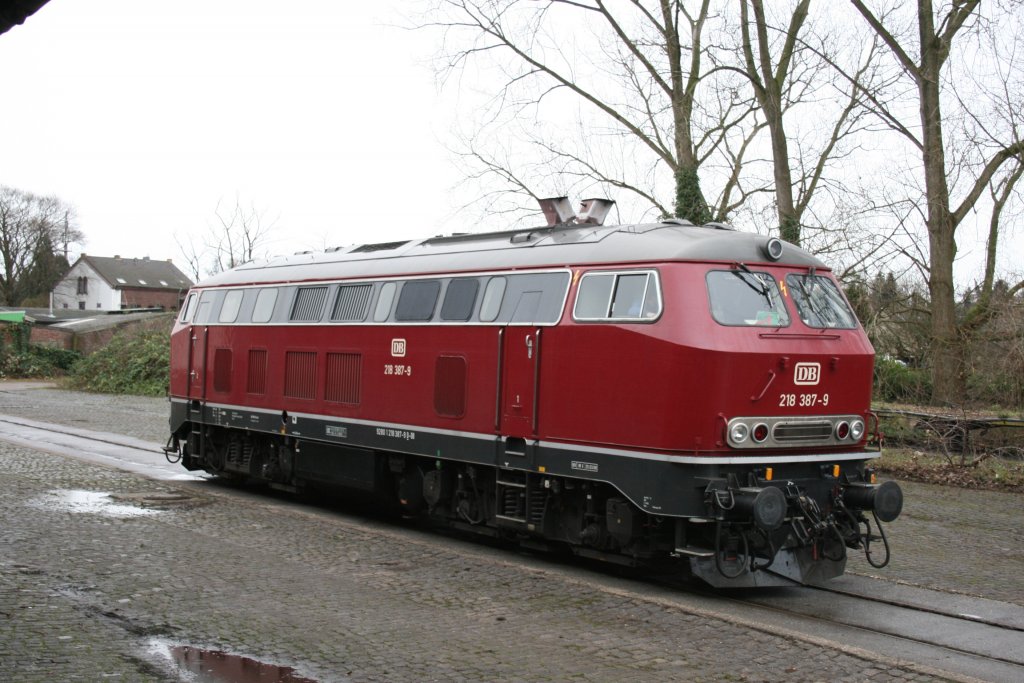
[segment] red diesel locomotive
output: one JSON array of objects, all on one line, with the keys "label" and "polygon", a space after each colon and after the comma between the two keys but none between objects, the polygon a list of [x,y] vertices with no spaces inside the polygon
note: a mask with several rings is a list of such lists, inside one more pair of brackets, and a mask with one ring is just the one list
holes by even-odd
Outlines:
[{"label": "red diesel locomotive", "polygon": [[648,225],[604,226],[594,218],[604,205],[592,200],[589,218],[567,217],[548,204],[549,227],[358,246],[250,263],[203,281],[190,292],[171,336],[171,453],[188,469],[265,481],[280,487],[326,486],[364,490],[388,497],[405,512],[495,536],[565,545],[580,555],[636,564],[673,562],[715,586],[763,586],[822,580],[843,573],[849,548],[863,549],[875,567],[888,562],[888,549],[872,558],[872,541],[886,541],[880,525],[899,516],[903,494],[892,481],[877,485],[868,461],[877,456],[877,421],[869,410],[874,351],[826,265],[797,247],[716,224],[697,226],[676,219]]}]

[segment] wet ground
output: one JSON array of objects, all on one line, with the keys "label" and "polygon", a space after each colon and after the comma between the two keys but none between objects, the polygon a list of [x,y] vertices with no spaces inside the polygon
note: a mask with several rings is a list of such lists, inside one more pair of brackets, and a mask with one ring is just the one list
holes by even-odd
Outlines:
[{"label": "wet ground", "polygon": [[[507,554],[409,533],[384,522],[341,516],[204,482],[190,484],[184,497],[177,486],[0,443],[0,680],[216,680],[217,672],[244,671],[252,681],[587,680],[917,680],[928,676],[868,656],[812,643],[625,594],[594,590],[587,580],[544,571]],[[849,569],[885,578],[1024,604],[1021,520],[1024,496],[910,484],[903,517],[889,527],[895,556],[891,566],[876,572],[858,557]],[[7,392],[0,384],[0,412],[162,442],[166,436],[167,404],[163,399],[114,398],[46,389]]]}]

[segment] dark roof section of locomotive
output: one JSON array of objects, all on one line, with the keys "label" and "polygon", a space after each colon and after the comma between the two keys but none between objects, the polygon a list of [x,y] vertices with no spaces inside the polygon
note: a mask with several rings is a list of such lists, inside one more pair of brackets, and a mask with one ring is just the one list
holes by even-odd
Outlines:
[{"label": "dark roof section of locomotive", "polygon": [[[408,241],[361,245],[314,253],[307,252],[248,263],[205,280],[198,286],[218,286],[324,280],[342,278],[367,278],[585,265],[618,265],[672,261],[764,263],[768,261],[763,250],[769,237],[713,226],[695,226],[684,222],[668,221],[656,224],[613,226],[573,225],[487,233],[477,233]],[[794,245],[786,244],[780,264],[828,269],[820,260]]]}]

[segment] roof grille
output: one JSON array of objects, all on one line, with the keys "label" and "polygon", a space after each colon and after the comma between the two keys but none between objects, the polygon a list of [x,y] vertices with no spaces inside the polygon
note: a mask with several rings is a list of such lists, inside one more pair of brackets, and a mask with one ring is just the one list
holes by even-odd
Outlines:
[{"label": "roof grille", "polygon": [[369,244],[362,245],[353,249],[350,253],[362,253],[386,250],[392,250],[402,246],[408,243],[408,239],[403,241]]}]

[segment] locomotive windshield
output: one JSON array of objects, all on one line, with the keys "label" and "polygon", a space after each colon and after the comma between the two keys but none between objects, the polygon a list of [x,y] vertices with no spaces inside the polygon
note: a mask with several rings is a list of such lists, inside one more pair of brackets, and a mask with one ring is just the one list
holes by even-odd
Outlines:
[{"label": "locomotive windshield", "polygon": [[757,326],[780,327],[788,326],[790,321],[787,310],[775,279],[768,273],[751,271],[744,266],[737,270],[719,271],[710,271],[706,277],[712,314],[715,320],[721,324],[733,326]]},{"label": "locomotive windshield", "polygon": [[785,278],[799,315],[805,325],[815,328],[829,328],[852,329],[857,327],[856,317],[835,285],[830,279],[819,275],[804,275],[790,274]]}]

